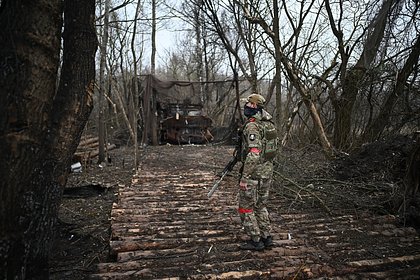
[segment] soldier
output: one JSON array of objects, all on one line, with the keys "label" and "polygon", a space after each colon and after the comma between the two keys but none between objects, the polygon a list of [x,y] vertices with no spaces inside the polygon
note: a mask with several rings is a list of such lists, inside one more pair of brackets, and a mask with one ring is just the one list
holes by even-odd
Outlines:
[{"label": "soldier", "polygon": [[247,98],[247,102],[244,107],[244,114],[247,118],[242,133],[242,151],[241,155],[242,167],[242,171],[239,186],[239,206],[238,211],[244,228],[246,233],[250,238],[246,243],[240,246],[241,249],[258,251],[273,246],[273,240],[270,231],[271,229],[269,215],[267,207],[273,172],[273,161],[277,151],[277,145],[278,141],[275,127],[272,121],[272,117],[268,112],[263,109],[265,101],[264,97],[258,94],[252,94]]}]

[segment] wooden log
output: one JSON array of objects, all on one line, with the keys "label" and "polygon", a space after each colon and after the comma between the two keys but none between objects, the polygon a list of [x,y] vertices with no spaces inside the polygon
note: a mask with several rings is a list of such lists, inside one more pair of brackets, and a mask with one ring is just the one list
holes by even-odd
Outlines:
[{"label": "wooden log", "polygon": [[186,238],[190,236],[194,236],[194,238],[204,237],[203,238],[209,237],[226,236],[233,230],[226,231],[228,230],[217,230],[197,229],[192,232],[184,227],[183,231],[180,227],[179,231],[167,229],[155,229],[138,227],[136,228],[112,228],[112,237],[117,239],[121,236],[125,237],[132,236],[149,236],[153,235],[157,238],[167,240],[167,239]]},{"label": "wooden log", "polygon": [[97,149],[99,146],[99,142],[95,142],[88,144],[82,146],[80,144],[77,148],[78,151],[90,150]]},{"label": "wooden log", "polygon": [[[111,272],[99,273],[93,274],[89,276],[89,279],[94,280],[122,280],[143,279],[152,279],[153,276],[151,270],[147,268],[143,268],[145,269],[137,270],[129,270],[121,272],[115,271],[117,272]],[[167,280],[179,280],[179,278],[171,278]],[[165,278],[161,279],[159,280],[165,280]]]},{"label": "wooden log", "polygon": [[[125,237],[120,240],[110,240],[111,254],[114,255],[120,252],[134,251],[139,250],[152,249],[173,248],[178,247],[183,244],[185,245],[191,241],[191,238],[184,238],[166,239],[164,243],[156,241],[148,240],[139,241],[139,237],[138,236],[134,237]],[[194,239],[194,244],[198,245],[201,244],[209,244],[218,242],[222,243],[231,241],[233,237],[227,236],[217,236],[219,237],[202,238],[198,238]]]},{"label": "wooden log", "polygon": [[85,146],[89,144],[94,143],[99,141],[99,137],[89,137],[91,138],[87,138],[80,141],[78,146],[83,147],[81,146]]},{"label": "wooden log", "polygon": [[128,252],[119,253],[117,259],[118,262],[124,262],[136,260],[153,259],[159,258],[178,257],[184,255],[190,254],[195,252],[195,250],[193,249],[183,249],[176,248],[172,249],[166,249],[154,251],[155,250],[140,250]]},{"label": "wooden log", "polygon": [[396,263],[405,264],[410,262],[414,262],[418,263],[420,260],[420,255],[407,255],[409,256],[390,257],[378,259],[371,259],[348,262],[348,265],[357,267],[376,266],[380,265]]},{"label": "wooden log", "polygon": [[[84,151],[77,152],[73,155],[76,157],[78,157],[84,159],[90,159],[95,157],[99,155],[99,151],[100,150],[96,149],[92,151],[88,151],[82,152]],[[112,150],[116,148],[116,145],[114,144],[108,144],[107,148],[105,148],[109,151]]]},{"label": "wooden log", "polygon": [[272,272],[268,271],[246,270],[248,271],[234,271],[226,272],[219,274],[205,274],[203,277],[203,274],[189,276],[189,279],[216,279],[220,280],[227,279],[268,279]]}]

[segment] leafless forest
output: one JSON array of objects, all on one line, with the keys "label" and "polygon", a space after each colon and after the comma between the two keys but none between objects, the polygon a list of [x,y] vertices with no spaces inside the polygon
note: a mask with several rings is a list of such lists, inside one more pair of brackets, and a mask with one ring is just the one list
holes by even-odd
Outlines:
[{"label": "leafless forest", "polygon": [[[213,151],[207,148],[233,145],[236,132],[242,121],[241,109],[244,97],[255,91],[267,98],[267,109],[275,118],[281,144],[279,168],[277,172],[278,183],[288,191],[275,199],[291,199],[290,204],[315,203],[327,213],[340,211],[324,197],[318,183],[304,181],[323,178],[332,198],[344,187],[357,206],[373,213],[393,215],[399,225],[415,226],[419,219],[420,139],[419,55],[420,51],[420,5],[416,0],[352,1],[213,1],[201,0],[185,1],[155,0],[149,1],[117,0],[12,1],[0,0],[0,149],[1,153],[0,224],[0,276],[6,279],[48,279],[51,271],[51,260],[63,254],[54,250],[57,240],[68,238],[69,224],[80,225],[82,214],[76,214],[78,205],[68,205],[68,188],[81,186],[71,171],[72,163],[81,162],[87,180],[94,176],[101,186],[111,184],[111,195],[101,204],[104,235],[83,231],[84,235],[100,236],[104,244],[108,244],[107,222],[118,188],[123,189],[139,171],[147,155],[147,147],[165,148],[164,155],[178,157],[165,150],[169,145],[204,145],[207,157]],[[106,260],[108,245],[96,249],[81,270]],[[117,173],[121,181],[106,177],[104,166],[121,168]],[[63,223],[63,206],[69,211]],[[215,173],[224,163],[217,163]]]}]

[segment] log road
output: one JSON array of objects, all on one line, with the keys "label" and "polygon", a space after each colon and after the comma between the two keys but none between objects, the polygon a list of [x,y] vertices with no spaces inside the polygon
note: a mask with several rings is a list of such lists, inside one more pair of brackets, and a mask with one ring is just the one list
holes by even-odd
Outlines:
[{"label": "log road", "polygon": [[271,196],[270,211],[273,228],[274,248],[258,252],[239,250],[238,245],[245,239],[236,210],[237,202],[234,176],[229,176],[211,198],[207,199],[207,193],[232,153],[230,147],[206,146],[161,146],[147,148],[138,171],[133,177],[131,186],[120,187],[117,202],[112,206],[110,251],[113,261],[97,264],[97,270],[89,279],[420,279],[420,242],[418,234],[413,228],[397,226],[395,217],[370,214],[344,213],[335,216],[327,215],[320,206],[317,211],[291,211],[287,206],[284,197],[276,193]]}]

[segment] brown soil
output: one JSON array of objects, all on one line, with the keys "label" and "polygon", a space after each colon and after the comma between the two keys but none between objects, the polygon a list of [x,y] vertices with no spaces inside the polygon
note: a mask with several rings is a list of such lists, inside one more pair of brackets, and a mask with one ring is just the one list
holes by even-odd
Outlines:
[{"label": "brown soil", "polygon": [[81,173],[71,173],[63,197],[59,215],[59,221],[56,233],[56,237],[51,255],[50,266],[51,279],[70,280],[78,280],[83,279],[92,272],[95,264],[105,261],[109,258],[110,220],[110,213],[112,204],[116,199],[119,185],[130,185],[134,171],[134,153],[132,148],[122,147],[109,152],[111,161],[101,165],[92,163],[83,167]]},{"label": "brown soil", "polygon": [[[367,212],[382,214],[395,214],[395,202],[402,197],[400,189],[407,157],[412,143],[409,138],[400,138],[365,147],[350,156],[344,155],[335,161],[327,161],[319,152],[317,147],[307,147],[303,149],[288,149],[283,151],[276,172],[277,195],[288,201],[281,206],[288,211],[309,213],[315,209],[321,209],[326,214],[344,214],[350,211],[362,215]],[[84,167],[82,173],[72,173],[65,191],[59,215],[59,223],[51,257],[51,279],[70,280],[83,279],[93,272],[97,264],[112,261],[109,255],[110,225],[110,212],[113,204],[116,200],[119,186],[130,186],[134,172],[133,165],[133,152],[131,148],[121,147],[110,152],[111,162],[103,165],[93,164]],[[211,153],[217,150],[213,161],[217,163],[212,170],[222,170],[223,166],[230,159],[229,148],[220,151],[219,147],[209,146],[201,152]],[[179,153],[179,149],[174,149],[173,161],[165,161],[170,171],[182,157]],[[358,240],[359,244],[369,247],[370,240]],[[192,169],[197,162],[182,162],[183,166],[189,163]],[[347,235],[341,242],[349,242]],[[401,223],[412,221],[400,219]],[[165,146],[166,152],[171,149]],[[411,225],[418,226],[412,222]]]}]

